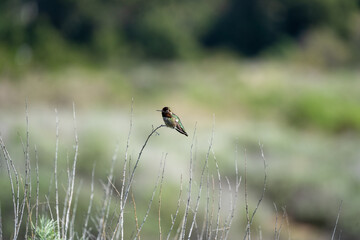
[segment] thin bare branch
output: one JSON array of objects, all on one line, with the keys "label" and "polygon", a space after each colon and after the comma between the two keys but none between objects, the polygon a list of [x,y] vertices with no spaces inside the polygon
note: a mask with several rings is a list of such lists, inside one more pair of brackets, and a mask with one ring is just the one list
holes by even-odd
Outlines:
[{"label": "thin bare branch", "polygon": [[36,165],[35,169],[36,173],[36,202],[35,219],[35,227],[34,232],[36,232],[38,224],[39,206],[39,159],[36,144],[35,146],[35,155]]},{"label": "thin bare branch", "polygon": [[284,219],[285,221],[286,212],[284,211],[282,216],[282,220],[278,230],[278,240],[280,240],[281,232],[283,227]]},{"label": "thin bare branch", "polygon": [[215,116],[214,118],[214,122],[211,136],[208,149],[206,156],[205,162],[201,173],[200,180],[199,189],[194,212],[193,217],[188,235],[188,240],[190,239],[194,225],[196,221],[196,218],[200,202],[201,195],[202,189],[203,180],[205,172],[206,168],[207,170],[209,156],[211,151],[213,150],[212,148],[214,136]]},{"label": "thin bare branch", "polygon": [[[19,233],[23,217],[25,207],[27,199],[28,191],[28,186],[27,181],[28,175],[27,177],[28,172],[27,157],[26,148],[22,139],[21,135],[18,133],[23,150],[25,162],[25,182],[24,184],[24,180],[20,174],[20,182],[18,188],[20,185],[23,189],[24,193],[22,202],[20,206],[18,206],[18,212],[19,215],[17,232],[16,235]],[[27,233],[28,229],[26,228],[25,235],[27,238]],[[19,194],[18,196],[18,201],[19,199]],[[19,210],[19,207],[20,208],[22,209]]]},{"label": "thin bare branch", "polygon": [[170,235],[173,228],[179,212],[181,202],[182,190],[182,184],[183,186],[182,180],[182,176],[181,174],[180,181],[180,188],[178,200],[177,207],[175,212],[175,216],[173,217],[171,216],[172,223],[169,231],[167,236],[167,240],[170,238]]},{"label": "thin bare branch", "polygon": [[246,218],[247,222],[246,231],[244,239],[245,240],[248,235],[248,240],[250,240],[250,220],[249,211],[248,198],[247,181],[247,158],[246,149],[244,150],[245,154],[244,161],[245,161],[245,165],[244,169],[245,173],[244,172],[245,177],[244,182],[245,194],[244,192],[245,202]]},{"label": "thin bare branch", "polygon": [[[136,228],[136,232],[141,231],[139,230],[139,226],[137,212],[136,204],[133,192],[131,189],[131,197],[133,205],[134,211],[134,216]],[[140,233],[138,237],[140,240]]]},{"label": "thin bare branch", "polygon": [[230,197],[230,208],[229,213],[225,220],[223,227],[223,231],[221,235],[220,240],[224,239],[227,229],[228,221],[230,221],[231,214],[233,207],[234,209],[233,197],[233,193],[230,181],[228,177],[226,175],[225,178],[228,185],[228,190],[231,196]]},{"label": "thin bare branch", "polygon": [[181,239],[184,239],[185,235],[186,224],[190,206],[191,202],[191,191],[192,187],[193,171],[193,150],[194,142],[196,134],[196,129],[197,123],[195,123],[194,133],[190,150],[190,157],[189,176],[189,183],[188,192],[187,203],[186,205],[184,218],[181,230]]},{"label": "thin bare branch", "polygon": [[217,217],[215,233],[215,238],[216,240],[218,236],[218,232],[220,225],[220,218],[221,208],[222,196],[222,192],[221,177],[219,168],[218,163],[216,159],[215,153],[214,152],[212,148],[213,157],[214,159],[217,172],[219,188],[218,206]]},{"label": "thin bare branch", "polygon": [[341,240],[342,232],[341,228],[340,230],[338,240]]},{"label": "thin bare branch", "polygon": [[252,214],[251,219],[250,226],[252,222],[257,210],[261,203],[263,199],[264,195],[266,191],[267,183],[267,166],[266,161],[263,150],[263,146],[259,141],[259,145],[261,152],[261,156],[263,161],[264,167],[264,172],[263,189],[262,194],[259,200],[258,201],[257,205]]},{"label": "thin bare branch", "polygon": [[63,202],[63,211],[61,221],[61,232],[62,236],[65,236],[66,212],[67,214],[68,200],[70,195],[71,185],[71,176],[69,162],[69,154],[67,151],[66,158],[66,164],[67,182],[67,186],[66,188],[63,186],[65,192],[65,196]]},{"label": "thin bare branch", "polygon": [[140,151],[136,162],[133,168],[126,190],[124,194],[123,207],[121,210],[124,211],[124,208],[126,203],[130,188],[132,184],[134,178],[135,172],[139,162],[144,149],[146,146],[150,138],[156,131],[162,127],[165,127],[165,125],[161,125],[152,130],[152,131],[148,136],[145,142]]},{"label": "thin bare branch", "polygon": [[[125,191],[124,194],[124,196],[121,204],[122,204],[121,208],[120,209],[120,223],[118,221],[118,225],[119,224],[122,224],[123,220],[122,220],[125,207],[130,189],[134,178],[135,172],[139,163],[141,156],[150,138],[156,131],[162,127],[165,127],[165,125],[159,125],[158,127],[152,130],[145,141],[145,142],[140,151],[136,162],[131,173],[130,178]],[[115,237],[116,231],[115,229],[112,239],[113,238]],[[125,178],[126,177],[123,177],[123,182]],[[116,229],[119,227],[117,225]],[[123,231],[122,229],[121,231]]]},{"label": "thin bare branch", "polygon": [[[14,234],[13,239],[16,240],[17,238],[18,215],[18,209],[19,203],[18,205],[19,189],[19,185],[18,174],[14,166],[11,158],[4,143],[1,134],[0,137],[0,143],[3,153],[6,164],[9,177],[12,194],[13,207],[14,213]],[[16,196],[15,190],[12,173],[11,174],[11,169],[13,170],[15,177],[15,185],[17,188],[17,194]]]},{"label": "thin bare branch", "polygon": [[[164,165],[161,179],[160,183],[159,192],[159,198],[158,205],[159,203],[158,210],[158,217],[159,233],[159,240],[162,240],[161,222],[161,207],[162,191],[162,187],[164,175],[165,165],[165,159],[164,161]],[[165,158],[166,160],[167,155],[166,153]]]},{"label": "thin bare branch", "polygon": [[1,203],[0,206],[0,240],[3,240],[2,225],[2,220],[1,207]]},{"label": "thin bare branch", "polygon": [[199,238],[199,239],[203,239],[206,229],[209,225],[209,207],[210,199],[209,182],[209,171],[208,164],[207,162],[206,169],[207,180],[206,185],[206,194],[207,194],[205,210],[204,215],[204,219],[203,224]]},{"label": "thin bare branch", "polygon": [[239,178],[238,171],[238,163],[237,165],[238,157],[238,149],[236,144],[235,157],[235,162],[234,160],[235,168],[235,179],[236,177],[235,184],[235,190],[234,199],[234,203],[231,209],[231,213],[230,218],[227,225],[225,223],[225,238],[223,239],[227,239],[229,234],[233,218],[235,213],[236,205],[238,197],[239,188],[241,183],[241,175]]},{"label": "thin bare branch", "polygon": [[105,236],[105,231],[106,225],[105,227],[105,222],[107,207],[109,203],[110,188],[109,177],[108,179],[108,183],[106,184],[102,182],[101,182],[104,193],[104,197],[102,201],[103,203],[100,211],[100,215],[98,217],[98,221],[97,228],[98,234],[96,239],[100,240],[101,238]]},{"label": "thin bare branch", "polygon": [[102,215],[102,220],[103,219],[101,228],[102,228],[101,232],[104,233],[105,233],[106,228],[108,220],[110,209],[112,198],[114,188],[119,195],[121,195],[119,193],[113,184],[113,180],[114,176],[113,172],[117,158],[119,147],[119,141],[116,146],[115,151],[112,158],[112,164],[111,162],[110,172],[108,178],[108,183],[106,187],[106,191],[105,199],[103,207],[103,209],[106,209],[105,213],[104,211],[102,212],[106,214],[104,215]]},{"label": "thin bare branch", "polygon": [[260,240],[264,239],[262,237],[262,230],[260,225],[259,228],[259,240]]},{"label": "thin bare branch", "polygon": [[286,209],[286,206],[282,207],[283,211],[283,215],[285,219],[287,227],[288,235],[288,240],[291,240],[291,231],[290,227],[289,220]]},{"label": "thin bare branch", "polygon": [[335,235],[337,226],[338,225],[338,221],[341,213],[342,207],[342,205],[343,201],[341,200],[339,207],[338,213],[337,215],[336,222],[334,227],[332,236],[331,240],[334,240]]},{"label": "thin bare branch", "polygon": [[257,204],[251,216],[251,218],[249,218],[249,214],[248,207],[247,199],[246,180],[246,150],[245,153],[245,200],[246,204],[247,220],[247,230],[244,237],[244,240],[245,240],[247,236],[249,240],[251,239],[250,234],[251,233],[250,230],[253,219],[257,211],[257,210],[261,203],[263,199],[264,195],[266,191],[267,181],[267,168],[266,161],[263,150],[263,146],[259,141],[259,145],[264,166],[264,173],[263,190],[260,198],[259,199]]},{"label": "thin bare branch", "polygon": [[274,240],[277,240],[278,238],[278,234],[279,236],[277,227],[278,221],[278,210],[275,202],[273,203],[275,210],[275,223],[274,236]]},{"label": "thin bare branch", "polygon": [[92,173],[91,188],[90,198],[87,212],[84,224],[82,236],[82,239],[85,239],[85,235],[87,231],[87,228],[90,215],[92,207],[92,205],[94,194],[94,183],[95,167],[96,165],[94,161]]},{"label": "thin bare branch", "polygon": [[[116,227],[113,234],[112,238],[113,240],[116,234],[118,240],[118,230],[120,227],[121,239],[123,240],[124,238],[124,230],[123,226],[124,218],[123,220],[124,214],[123,206],[124,208],[126,204],[123,204],[123,199],[125,186],[126,174],[126,169],[128,158],[128,152],[130,144],[130,138],[132,130],[133,122],[133,108],[134,98],[132,98],[130,116],[130,124],[129,129],[126,146],[125,153],[125,155],[123,167],[122,184],[120,194],[120,213]],[[135,209],[136,209],[135,202],[133,201]]]},{"label": "thin bare branch", "polygon": [[46,203],[48,207],[50,215],[51,220],[55,221],[54,220],[54,218],[51,208],[48,196],[45,195]]},{"label": "thin bare branch", "polygon": [[64,236],[66,239],[67,233],[69,222],[70,212],[72,201],[74,189],[75,176],[76,172],[76,165],[78,157],[78,149],[79,145],[78,138],[76,120],[75,105],[73,102],[73,114],[74,128],[75,146],[75,152],[74,156],[72,172],[71,179],[70,194],[69,196],[68,205],[65,223],[65,232]]},{"label": "thin bare branch", "polygon": [[112,184],[110,177],[108,177],[107,185],[103,184],[104,192],[104,198],[99,219],[99,226],[97,239],[101,239],[101,236],[104,235],[106,226],[108,211],[111,199],[112,192],[112,188],[110,188]]},{"label": "thin bare branch", "polygon": [[[117,159],[117,155],[119,147],[119,141],[116,146],[115,151],[112,158],[112,162],[110,168],[110,172],[108,177],[108,181],[106,187],[104,184],[104,191],[105,193],[99,222],[99,229],[97,239],[100,239],[102,234],[103,236],[105,233],[106,228],[110,209],[113,192],[114,188],[118,195],[120,195],[120,194],[117,190],[112,181],[113,177],[113,170]],[[115,235],[116,230],[114,230],[113,235]]]},{"label": "thin bare branch", "polygon": [[[46,195],[45,193],[45,198],[49,199],[51,195],[53,182],[54,177],[52,174],[50,177],[49,185],[48,190]],[[47,204],[41,204],[42,207],[41,212],[46,213],[48,210],[51,211],[51,209],[47,209],[49,205]],[[52,220],[57,221],[53,219],[53,218],[50,220]]]},{"label": "thin bare branch", "polygon": [[212,229],[212,223],[213,225],[212,221],[214,213],[215,209],[214,211],[215,205],[215,182],[214,177],[215,176],[211,175],[212,185],[212,197],[213,195],[212,199],[211,208],[210,218],[210,222],[207,234],[207,238],[205,239],[211,239],[213,230]]},{"label": "thin bare branch", "polygon": [[230,181],[228,177],[226,175],[225,177],[226,181],[228,185],[228,189],[230,194],[231,194],[230,199],[230,208],[229,213],[225,220],[223,227],[223,231],[220,240],[224,239],[229,229],[228,222],[229,224],[232,214],[232,212],[234,208],[233,198],[234,198],[232,189]]},{"label": "thin bare branch", "polygon": [[[107,186],[105,188],[105,199],[103,202],[102,213],[100,219],[100,229],[98,237],[99,240],[100,235],[105,233],[105,228],[106,228],[109,215],[112,198],[111,199],[114,188],[120,197],[119,193],[113,184],[113,183],[115,164],[117,160],[120,142],[118,141],[115,148],[111,163]],[[113,233],[113,237],[115,236],[118,227],[116,227]],[[112,188],[110,187],[113,186]]]},{"label": "thin bare branch", "polygon": [[[179,239],[179,235],[183,234],[181,232],[182,228],[182,224],[179,224],[178,229],[177,227],[176,233],[173,239],[176,240],[174,239]],[[183,220],[179,221],[183,223],[185,218],[185,214],[182,218],[182,219]]]},{"label": "thin bare branch", "polygon": [[[150,199],[146,213],[142,222],[137,231],[137,233],[134,239],[135,240],[137,239],[143,226],[146,221],[151,208],[154,197],[157,189],[159,185],[163,181],[164,172],[165,166],[166,154],[165,156],[164,162],[163,164],[161,160],[160,167],[159,171],[160,170],[161,170],[161,166],[162,168],[162,172],[160,171],[159,172],[154,188],[151,199]],[[161,179],[160,177],[161,175]],[[160,180],[160,183],[159,182]]]},{"label": "thin bare branch", "polygon": [[74,226],[76,214],[78,202],[79,194],[80,196],[80,191],[82,187],[82,180],[81,180],[76,193],[74,202],[74,206],[72,211],[72,215],[70,223],[69,233],[70,237],[69,239],[74,239],[75,231],[75,226]]},{"label": "thin bare branch", "polygon": [[59,137],[59,121],[57,109],[55,107],[55,112],[56,118],[55,116],[56,128],[56,139],[55,148],[54,167],[54,172],[55,190],[55,205],[56,215],[57,233],[57,237],[60,238],[60,221],[59,206],[59,202],[58,183],[57,169],[58,163],[57,164],[58,159],[58,155]]},{"label": "thin bare branch", "polygon": [[30,162],[29,145],[29,123],[28,110],[28,106],[27,99],[25,103],[26,121],[26,138],[25,159],[25,185],[23,206],[21,215],[21,219],[22,219],[22,215],[23,217],[24,209],[26,203],[27,211],[27,216],[25,234],[25,239],[29,238],[28,237],[29,222],[31,217],[31,166]]}]

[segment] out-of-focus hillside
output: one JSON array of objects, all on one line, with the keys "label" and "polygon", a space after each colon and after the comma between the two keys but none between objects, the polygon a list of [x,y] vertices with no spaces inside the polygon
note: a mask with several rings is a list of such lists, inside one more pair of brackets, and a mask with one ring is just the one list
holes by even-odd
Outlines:
[{"label": "out-of-focus hillside", "polygon": [[255,61],[242,61],[226,58],[211,58],[198,62],[185,62],[147,63],[125,66],[101,68],[70,67],[55,71],[30,71],[17,82],[5,77],[1,81],[1,99],[0,106],[5,109],[12,109],[23,105],[25,99],[33,103],[53,107],[69,106],[74,101],[81,107],[89,109],[94,108],[106,109],[128,105],[130,99],[134,96],[139,106],[150,107],[168,105],[186,109],[191,113],[216,112],[223,115],[227,120],[236,117],[265,118],[283,123],[290,127],[304,131],[313,129],[323,133],[335,134],[358,133],[360,129],[360,111],[358,107],[359,100],[359,70],[339,69],[326,70],[305,65],[280,61],[259,60]]}]

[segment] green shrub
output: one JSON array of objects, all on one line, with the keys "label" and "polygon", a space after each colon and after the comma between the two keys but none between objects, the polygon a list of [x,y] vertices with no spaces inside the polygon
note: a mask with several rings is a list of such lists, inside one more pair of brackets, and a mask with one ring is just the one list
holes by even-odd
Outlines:
[{"label": "green shrub", "polygon": [[287,110],[285,112],[287,120],[292,124],[298,127],[314,127],[336,133],[351,130],[360,131],[360,110],[357,105],[357,104],[351,101],[343,101],[341,96],[334,96],[317,93],[308,93],[296,98],[287,106]]}]

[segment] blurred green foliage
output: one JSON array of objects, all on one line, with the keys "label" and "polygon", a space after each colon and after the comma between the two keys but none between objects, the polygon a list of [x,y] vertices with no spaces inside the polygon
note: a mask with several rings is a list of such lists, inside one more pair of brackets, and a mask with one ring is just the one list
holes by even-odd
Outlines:
[{"label": "blurred green foliage", "polygon": [[291,124],[300,127],[305,127],[314,126],[318,128],[323,129],[329,132],[340,132],[353,131],[360,132],[360,110],[356,101],[344,100],[340,97],[330,94],[325,94],[317,92],[311,92],[305,94],[305,95],[295,99],[289,106],[288,110],[286,111],[286,115]]},{"label": "blurred green foliage", "polygon": [[[320,33],[319,37],[309,39],[310,45],[312,41],[320,44],[340,46],[342,52],[347,52],[345,59],[355,49],[359,50],[359,35],[358,28],[359,4],[359,0],[265,0],[232,0],[222,1],[218,0],[182,1],[146,1],[142,0],[132,1],[127,0],[119,1],[76,1],[62,0],[48,1],[44,0],[22,1],[5,0],[0,2],[0,71],[27,66],[32,63],[37,63],[55,66],[70,62],[83,62],[94,61],[98,63],[112,61],[117,59],[146,58],[169,59],[198,57],[212,49],[227,49],[247,56],[256,55],[290,40],[301,45],[307,33],[319,29],[328,29],[334,37]],[[340,58],[344,58],[343,53]]]}]

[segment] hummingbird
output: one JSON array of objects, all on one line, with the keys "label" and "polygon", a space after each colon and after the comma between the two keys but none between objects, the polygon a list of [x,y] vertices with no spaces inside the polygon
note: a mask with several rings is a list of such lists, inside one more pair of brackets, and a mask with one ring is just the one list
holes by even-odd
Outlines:
[{"label": "hummingbird", "polygon": [[186,135],[184,136],[188,136],[183,125],[180,120],[180,119],[176,114],[171,111],[169,107],[165,107],[161,110],[156,110],[159,111],[163,114],[162,115],[163,119],[166,126],[172,128],[176,130],[180,133]]}]

